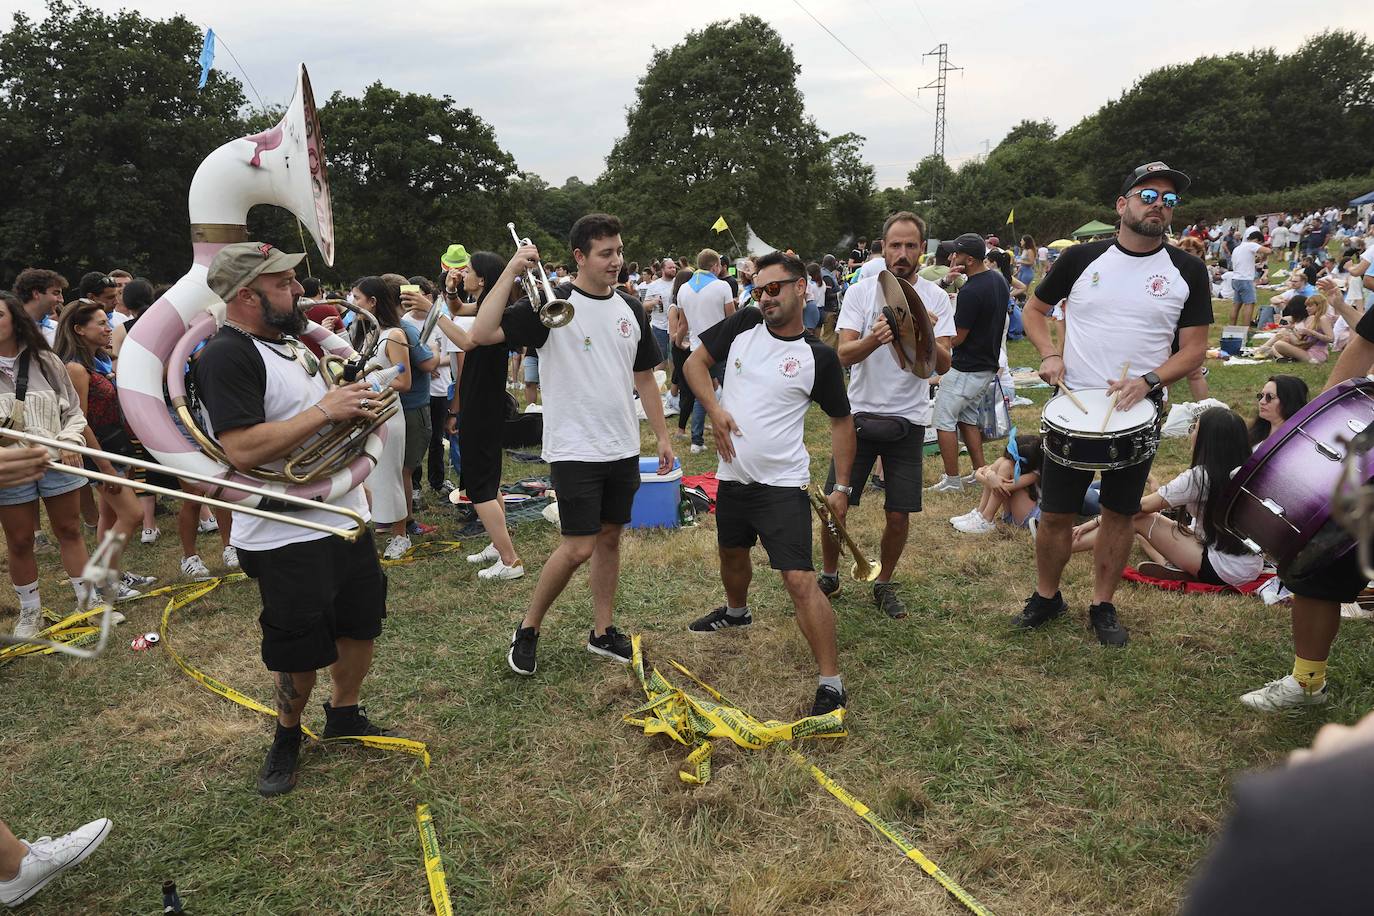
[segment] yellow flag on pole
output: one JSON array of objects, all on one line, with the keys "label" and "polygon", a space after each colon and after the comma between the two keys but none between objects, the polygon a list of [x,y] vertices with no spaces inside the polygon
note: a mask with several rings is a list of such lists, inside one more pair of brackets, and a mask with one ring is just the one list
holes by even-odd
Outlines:
[{"label": "yellow flag on pole", "polygon": [[729,227],[723,217],[724,216],[720,216],[711,227],[714,231],[718,233],[722,231],[726,231]]},{"label": "yellow flag on pole", "polygon": [[1014,224],[1014,207],[1009,213],[1006,222],[1008,224]]}]

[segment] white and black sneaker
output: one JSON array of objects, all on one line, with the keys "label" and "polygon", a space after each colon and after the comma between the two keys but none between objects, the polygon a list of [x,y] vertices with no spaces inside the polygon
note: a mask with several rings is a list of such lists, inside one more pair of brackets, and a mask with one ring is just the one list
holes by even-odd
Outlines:
[{"label": "white and black sneaker", "polygon": [[629,637],[621,633],[613,626],[608,626],[603,636],[596,636],[594,629],[590,632],[586,647],[588,651],[594,654],[626,664],[631,662],[633,653],[631,641]]},{"label": "white and black sneaker", "polygon": [[66,870],[79,864],[92,854],[108,835],[112,827],[110,819],[100,818],[58,838],[44,837],[27,844],[28,851],[20,862],[18,874],[12,879],[0,881],[0,903],[14,909],[30,899]]},{"label": "white and black sneaker", "polygon": [[533,676],[537,669],[536,645],[540,634],[534,627],[520,627],[513,633],[507,659],[509,666],[513,672],[523,676]]},{"label": "white and black sneaker", "polygon": [[745,613],[737,616],[729,614],[726,606],[721,606],[691,622],[687,628],[690,632],[703,634],[712,633],[723,630],[743,628],[751,625],[753,621],[751,613],[746,609]]}]

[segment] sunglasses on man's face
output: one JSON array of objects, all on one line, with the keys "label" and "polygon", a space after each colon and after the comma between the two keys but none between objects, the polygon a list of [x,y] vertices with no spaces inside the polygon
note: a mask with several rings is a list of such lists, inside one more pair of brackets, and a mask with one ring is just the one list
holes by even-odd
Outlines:
[{"label": "sunglasses on man's face", "polygon": [[764,294],[772,298],[776,298],[784,288],[796,282],[799,278],[791,278],[793,279],[782,281],[775,281],[765,284],[755,286],[751,292],[751,298],[757,302],[761,302]]},{"label": "sunglasses on man's face", "polygon": [[1132,192],[1125,196],[1138,196],[1142,203],[1148,206],[1154,205],[1158,200],[1166,208],[1172,209],[1178,205],[1181,197],[1175,192],[1160,192],[1154,189],[1147,188]]},{"label": "sunglasses on man's face", "polygon": [[1278,395],[1265,392],[1258,392],[1255,397],[1257,402],[1268,403],[1278,399]]}]

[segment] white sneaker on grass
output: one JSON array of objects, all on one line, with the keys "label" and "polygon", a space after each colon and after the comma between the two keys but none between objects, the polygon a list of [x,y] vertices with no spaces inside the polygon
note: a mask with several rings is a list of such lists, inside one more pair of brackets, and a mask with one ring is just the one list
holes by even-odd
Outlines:
[{"label": "white sneaker on grass", "polygon": [[690,445],[690,454],[699,454],[705,452],[705,448],[704,444],[694,444],[696,443]]},{"label": "white sneaker on grass", "polygon": [[990,533],[996,530],[996,523],[985,518],[979,513],[975,513],[970,517],[958,520],[952,523],[954,528],[962,533],[978,535]]},{"label": "white sneaker on grass", "polygon": [[942,474],[941,478],[938,482],[927,489],[932,492],[961,492],[964,488],[963,479],[957,475],[953,476]]},{"label": "white sneaker on grass", "polygon": [[499,551],[495,548],[494,544],[489,543],[483,550],[475,554],[467,555],[467,562],[474,564],[489,564],[500,559]]},{"label": "white sneaker on grass", "polygon": [[217,532],[219,528],[217,520],[213,517],[200,520],[198,524],[198,533],[204,534],[206,533]]},{"label": "white sneaker on grass", "polygon": [[1244,705],[1254,710],[1264,712],[1276,712],[1284,710],[1324,704],[1329,697],[1326,683],[1318,691],[1308,691],[1290,674],[1282,678],[1268,683],[1263,687],[1242,696],[1240,700]]},{"label": "white sneaker on grass", "polygon": [[58,838],[43,837],[28,844],[28,852],[21,861],[18,874],[12,879],[0,881],[0,902],[11,908],[18,906],[34,896],[65,870],[81,863],[100,845],[109,833],[112,825],[108,819],[102,817]]},{"label": "white sneaker on grass", "polygon": [[962,521],[966,521],[979,514],[979,511],[976,507],[961,515],[950,517],[949,520],[953,526]]},{"label": "white sneaker on grass", "polygon": [[144,528],[141,533],[140,540],[142,544],[153,544],[160,538],[160,528],[152,527],[154,528]]},{"label": "white sneaker on grass", "polygon": [[409,537],[402,535],[398,535],[390,538],[384,551],[383,558],[391,560],[401,559],[407,551],[410,550],[412,545]]},{"label": "white sneaker on grass", "polygon": [[31,608],[21,608],[19,619],[13,631],[14,636],[21,639],[27,639],[36,635],[43,627],[43,620],[41,606]]},{"label": "white sneaker on grass", "polygon": [[966,486],[972,486],[977,483],[976,472],[960,477],[961,482]]},{"label": "white sneaker on grass", "polygon": [[230,546],[223,548],[222,555],[222,563],[227,569],[236,570],[241,569],[236,547]]},{"label": "white sneaker on grass", "polygon": [[184,576],[193,580],[202,581],[212,578],[210,571],[198,555],[193,555],[183,559],[180,565],[181,572]]},{"label": "white sneaker on grass", "polygon": [[478,578],[485,580],[495,580],[516,579],[522,577],[525,572],[523,565],[508,566],[498,558],[495,564],[487,568],[477,571]]}]

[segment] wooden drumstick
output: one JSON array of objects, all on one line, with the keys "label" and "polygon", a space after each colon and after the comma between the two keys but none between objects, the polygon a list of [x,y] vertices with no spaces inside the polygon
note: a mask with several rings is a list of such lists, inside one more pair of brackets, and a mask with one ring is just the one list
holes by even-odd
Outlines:
[{"label": "wooden drumstick", "polygon": [[[1098,433],[1104,433],[1107,426],[1110,420],[1110,416],[1115,410],[1119,396],[1119,388],[1112,396],[1108,409],[1105,414],[1100,428]],[[1129,372],[1130,366],[1130,362],[1128,361],[1123,364],[1120,382],[1124,383]]]},{"label": "wooden drumstick", "polygon": [[1062,380],[1059,386],[1061,390],[1075,406],[1076,406],[1085,414],[1090,413],[1089,409],[1085,406],[1067,386]]}]

